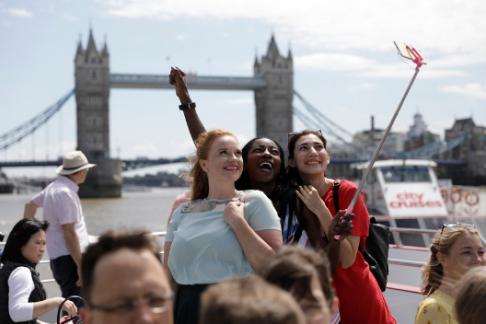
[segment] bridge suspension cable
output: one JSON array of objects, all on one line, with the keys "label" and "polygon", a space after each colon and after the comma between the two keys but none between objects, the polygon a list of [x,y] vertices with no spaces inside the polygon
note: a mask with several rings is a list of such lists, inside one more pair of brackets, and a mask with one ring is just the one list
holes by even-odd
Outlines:
[{"label": "bridge suspension cable", "polygon": [[312,105],[300,94],[295,90],[294,93],[304,105],[309,115],[306,114],[301,110],[294,106],[293,111],[294,115],[306,125],[306,126],[317,129],[323,129],[326,135],[329,135],[346,146],[344,147],[351,149],[352,152],[357,153],[360,157],[368,154],[363,148],[353,144],[344,137],[352,138],[353,136],[350,132],[337,124]]},{"label": "bridge suspension cable", "polygon": [[333,129],[324,123],[320,123],[314,119],[308,116],[302,111],[298,108],[294,106],[293,108],[293,112],[296,117],[301,120],[302,123],[308,127],[315,129],[325,128],[324,129],[325,135],[329,135],[347,145],[352,145],[340,136],[335,132],[334,133]]},{"label": "bridge suspension cable", "polygon": [[[302,102],[304,106],[309,112],[311,114],[319,120],[332,126],[328,128],[333,128],[340,132],[346,136],[353,137],[353,134],[347,130],[343,127],[334,122],[334,121],[323,114],[320,110],[315,107],[302,96],[301,94],[294,90],[294,93],[297,98]],[[344,138],[341,135],[340,138]]]},{"label": "bridge suspension cable", "polygon": [[27,136],[32,134],[40,127],[46,123],[51,117],[57,113],[70,98],[75,92],[75,89],[71,89],[67,94],[62,97],[55,103],[37,115],[33,117],[19,126],[1,135],[0,136],[0,151],[5,150],[12,145],[17,143]]}]

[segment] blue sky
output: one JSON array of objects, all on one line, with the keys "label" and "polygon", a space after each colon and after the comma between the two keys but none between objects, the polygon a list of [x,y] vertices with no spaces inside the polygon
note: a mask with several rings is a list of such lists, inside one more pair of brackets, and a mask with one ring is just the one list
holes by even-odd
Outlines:
[{"label": "blue sky", "polygon": [[[293,1],[238,0],[226,1],[98,0],[0,1],[0,89],[1,105],[0,134],[8,131],[49,106],[74,86],[74,54],[80,36],[85,46],[91,24],[97,44],[101,45],[106,37],[111,57],[111,71],[118,73],[168,73],[171,64],[202,75],[228,75],[251,76],[254,56],[265,52],[271,33],[275,34],[281,52],[286,54],[290,45],[294,58],[295,88],[326,115],[342,126],[353,132],[369,127],[370,115],[375,115],[377,127],[385,127],[413,72],[413,66],[397,57],[392,41],[409,42],[421,51],[429,64],[424,67],[393,129],[406,132],[417,110],[423,115],[430,129],[442,135],[444,129],[452,126],[454,118],[473,117],[477,124],[486,126],[486,2],[480,0],[460,1],[453,0],[403,1],[388,0],[348,1],[309,0]],[[126,158],[140,157],[179,156],[192,152],[193,148],[174,92],[166,90],[112,90],[110,99],[111,129],[111,155]],[[192,97],[207,128],[224,127],[234,131],[243,143],[255,135],[253,92],[218,92],[192,91]],[[34,136],[0,154],[0,159],[53,158],[75,147],[75,104],[72,98],[60,114]],[[293,126],[299,130],[304,127],[297,119]]]}]

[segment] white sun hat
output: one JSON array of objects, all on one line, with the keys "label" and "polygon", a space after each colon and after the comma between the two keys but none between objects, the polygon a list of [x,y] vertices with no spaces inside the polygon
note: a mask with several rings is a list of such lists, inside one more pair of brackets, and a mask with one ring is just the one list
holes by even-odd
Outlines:
[{"label": "white sun hat", "polygon": [[85,169],[89,169],[97,165],[96,164],[92,164],[88,162],[88,160],[84,154],[80,151],[73,151],[66,154],[63,158],[63,164],[56,169],[56,173],[60,175],[70,175]]}]

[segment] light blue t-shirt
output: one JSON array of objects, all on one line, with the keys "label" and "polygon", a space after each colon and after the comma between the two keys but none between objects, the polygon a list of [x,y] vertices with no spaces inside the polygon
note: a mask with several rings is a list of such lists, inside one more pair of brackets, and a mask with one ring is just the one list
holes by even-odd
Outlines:
[{"label": "light blue t-shirt", "polygon": [[[232,229],[224,220],[224,213],[223,206],[219,206],[208,212],[183,212],[184,208],[188,209],[188,202],[176,209],[168,226],[165,242],[172,242],[168,260],[168,266],[176,283],[185,285],[198,284],[209,284],[219,282],[227,278],[245,276],[253,273],[253,269],[246,259],[238,240]],[[280,222],[277,213],[270,200],[263,192],[256,190],[238,191],[238,194],[245,199],[244,216],[248,223],[255,231],[268,230],[281,230]]]}]

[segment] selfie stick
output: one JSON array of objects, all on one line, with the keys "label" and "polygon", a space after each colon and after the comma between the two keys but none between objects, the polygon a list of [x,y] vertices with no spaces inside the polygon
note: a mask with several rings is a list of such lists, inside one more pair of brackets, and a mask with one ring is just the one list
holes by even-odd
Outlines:
[{"label": "selfie stick", "polygon": [[365,171],[362,176],[357,189],[346,211],[346,214],[351,214],[354,207],[365,183],[368,175],[370,173],[373,166],[393,125],[406,98],[419,72],[421,66],[425,64],[423,58],[416,49],[406,44],[404,50],[401,50],[398,45],[394,42],[395,46],[398,51],[400,56],[412,61],[416,64],[415,72],[411,80],[408,85],[404,94],[392,118],[389,123],[381,140],[378,146],[374,152],[372,157]]}]

